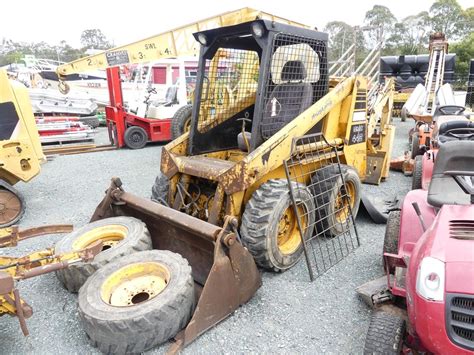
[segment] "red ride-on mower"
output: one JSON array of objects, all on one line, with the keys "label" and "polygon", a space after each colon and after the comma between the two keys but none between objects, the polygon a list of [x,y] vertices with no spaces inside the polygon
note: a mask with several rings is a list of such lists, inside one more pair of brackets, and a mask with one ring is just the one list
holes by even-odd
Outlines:
[{"label": "red ride-on mower", "polygon": [[461,106],[440,106],[436,111],[434,117],[435,121],[430,131],[430,136],[429,145],[420,149],[424,154],[415,156],[412,179],[412,189],[422,189],[427,190],[430,184],[434,163],[439,147],[447,142],[456,141],[474,141],[474,121],[469,120],[469,116],[464,114],[465,108]]},{"label": "red ride-on mower", "polygon": [[432,178],[428,190],[412,190],[406,195],[400,211],[393,211],[389,216],[385,235],[383,259],[386,275],[359,287],[357,291],[374,310],[365,343],[365,353],[397,354],[401,353],[472,354],[474,350],[474,141],[456,141],[446,143],[440,146],[434,165]]}]

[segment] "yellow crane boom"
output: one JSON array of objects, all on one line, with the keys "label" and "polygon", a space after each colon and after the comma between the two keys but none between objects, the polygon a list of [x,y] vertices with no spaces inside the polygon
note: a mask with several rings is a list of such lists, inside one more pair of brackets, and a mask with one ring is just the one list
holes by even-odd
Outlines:
[{"label": "yellow crane boom", "polygon": [[309,26],[261,11],[246,7],[238,10],[228,12],[199,21],[135,42],[110,49],[98,54],[86,57],[61,65],[57,67],[57,72],[60,79],[69,74],[78,73],[94,69],[103,69],[124,64],[148,62],[168,58],[174,58],[180,56],[190,56],[197,55],[199,50],[199,45],[191,34],[196,32],[220,27],[233,25],[257,19],[264,19],[306,28],[311,28]]}]

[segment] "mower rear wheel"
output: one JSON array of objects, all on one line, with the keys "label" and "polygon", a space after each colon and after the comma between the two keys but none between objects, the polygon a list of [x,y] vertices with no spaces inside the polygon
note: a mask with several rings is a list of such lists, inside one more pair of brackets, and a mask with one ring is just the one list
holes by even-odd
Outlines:
[{"label": "mower rear wheel", "polygon": [[169,181],[169,179],[164,175],[160,173],[156,178],[155,181],[154,185],[152,186],[152,190],[151,199],[159,203],[164,205],[168,205]]},{"label": "mower rear wheel", "polygon": [[173,140],[177,138],[190,130],[192,113],[192,105],[185,105],[177,110],[172,119],[171,126],[172,138]]},{"label": "mower rear wheel", "polygon": [[14,224],[20,220],[23,215],[25,211],[25,205],[24,200],[21,194],[15,189],[10,185],[3,182],[0,186],[0,228],[6,227]]},{"label": "mower rear wheel", "polygon": [[373,313],[366,338],[364,349],[364,354],[391,354],[396,355],[400,354],[402,349],[406,326],[405,320],[399,316],[384,312],[379,311]]},{"label": "mower rear wheel", "polygon": [[125,130],[124,139],[126,146],[131,149],[142,149],[146,144],[148,140],[148,136],[146,132],[142,127],[136,126],[130,126]]},{"label": "mower rear wheel", "polygon": [[[289,191],[287,180],[274,179],[262,184],[254,193],[246,205],[242,218],[242,223],[240,229],[242,242],[253,256],[259,266],[276,272],[280,272],[290,268],[295,265],[302,255],[303,247],[297,221]],[[315,217],[314,213],[315,209],[314,202],[310,191],[305,185],[294,183],[293,188],[296,191],[298,214],[300,216],[306,239],[311,235]]]},{"label": "mower rear wheel", "polygon": [[415,159],[415,157],[423,153],[420,148],[420,140],[417,132],[416,132],[412,135],[411,150],[411,158],[414,159]]},{"label": "mower rear wheel", "polygon": [[341,171],[343,175],[345,187],[345,195],[343,189],[343,182],[341,178],[338,166],[335,164],[328,168],[324,168],[317,171],[312,178],[311,188],[317,208],[316,215],[316,226],[318,233],[323,233],[328,237],[334,237],[345,232],[350,224],[350,220],[351,216],[349,212],[351,209],[353,218],[357,217],[361,196],[361,183],[357,173],[353,168],[346,165],[341,165]]},{"label": "mower rear wheel", "polygon": [[56,275],[65,288],[72,292],[78,292],[81,287],[92,274],[98,269],[114,260],[126,255],[132,254],[141,251],[152,249],[152,244],[149,232],[145,224],[141,221],[132,217],[124,217],[122,216],[103,219],[88,224],[67,235],[55,244],[55,251],[57,254],[66,253],[75,250],[83,249],[101,240],[103,244],[102,250],[91,262],[85,263],[81,262],[72,264],[67,268],[56,271]]},{"label": "mower rear wheel", "polygon": [[413,172],[412,179],[412,190],[421,189],[422,189],[422,180],[423,166],[422,168],[423,162],[423,155],[419,155],[415,157],[414,162]]},{"label": "mower rear wheel", "polygon": [[194,284],[191,272],[191,268],[186,260],[178,254],[165,250],[153,250],[140,252],[120,258],[98,270],[95,274],[91,276],[80,290],[78,300],[80,318],[86,333],[100,351],[107,354],[117,354],[140,353],[166,341],[175,335],[186,326],[192,315],[195,303]]},{"label": "mower rear wheel", "polygon": [[[399,239],[400,229],[400,218],[401,214],[399,210],[395,210],[390,212],[388,216],[385,233],[384,240],[383,249],[383,253],[398,254]],[[385,267],[385,258],[383,258],[384,269]],[[389,270],[390,274],[394,272],[394,270]]]}]

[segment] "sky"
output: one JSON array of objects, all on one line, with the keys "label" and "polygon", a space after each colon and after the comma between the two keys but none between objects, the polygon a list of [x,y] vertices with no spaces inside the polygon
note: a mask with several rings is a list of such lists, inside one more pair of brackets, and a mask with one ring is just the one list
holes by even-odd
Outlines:
[{"label": "sky", "polygon": [[[80,35],[84,29],[99,28],[116,46],[143,39],[168,30],[215,15],[245,7],[250,7],[322,29],[328,21],[340,20],[353,25],[362,24],[366,12],[376,4],[387,6],[398,19],[427,10],[435,0],[272,0],[201,0],[187,1],[183,0],[161,1],[134,0],[130,1],[114,0],[18,0],[14,2],[9,2],[8,16],[2,16],[0,23],[0,39],[10,39],[14,41],[31,42],[44,41],[53,45],[65,40],[74,47],[80,47]],[[457,0],[463,8],[474,6],[474,0]]]}]

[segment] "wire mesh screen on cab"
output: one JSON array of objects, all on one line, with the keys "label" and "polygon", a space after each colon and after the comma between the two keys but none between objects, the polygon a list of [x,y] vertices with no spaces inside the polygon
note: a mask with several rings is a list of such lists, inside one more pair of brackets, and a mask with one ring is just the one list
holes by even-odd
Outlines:
[{"label": "wire mesh screen on cab", "polygon": [[261,122],[261,135],[264,140],[270,138],[284,126],[303,112],[327,93],[327,76],[326,47],[325,42],[319,40],[286,34],[277,34],[274,39],[273,50],[264,98],[263,116]]},{"label": "wire mesh screen on cab", "polygon": [[201,102],[198,123],[198,131],[203,133],[207,131],[255,104],[259,72],[259,58],[257,52],[246,50],[219,48],[211,60],[206,60],[205,75],[201,97]]}]

